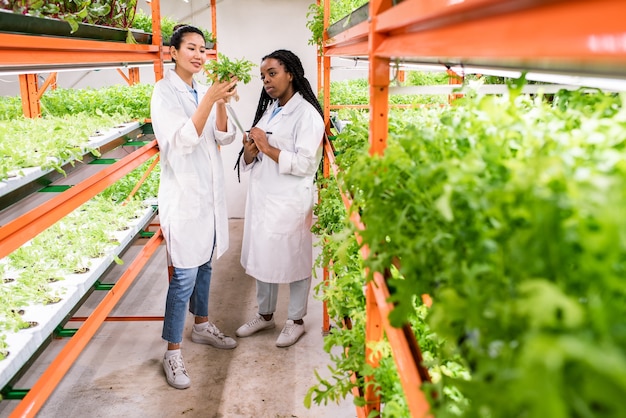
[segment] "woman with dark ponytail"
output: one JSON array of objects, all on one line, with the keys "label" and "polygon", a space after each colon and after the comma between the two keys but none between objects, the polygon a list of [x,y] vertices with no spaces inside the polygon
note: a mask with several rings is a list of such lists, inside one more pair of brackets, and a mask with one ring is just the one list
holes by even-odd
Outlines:
[{"label": "woman with dark ponytail", "polygon": [[176,67],[168,71],[155,85],[151,101],[151,118],[160,152],[161,175],[158,197],[160,222],[166,244],[168,259],[173,271],[166,298],[162,337],[168,344],[162,363],[168,384],[178,389],[186,389],[191,383],[181,352],[184,328],[188,309],[194,317],[190,338],[194,343],[207,344],[220,349],[236,348],[236,341],[222,333],[208,318],[209,295],[212,270],[212,260],[221,256],[228,248],[228,222],[224,184],[224,177],[219,147],[231,143],[235,138],[235,127],[226,115],[225,102],[236,93],[236,78],[225,82],[215,82],[208,88],[195,80],[194,76],[200,73],[207,58],[206,44],[202,31],[193,26],[183,25],[175,29],[170,41],[170,53]]},{"label": "woman with dark ponytail", "polygon": [[276,342],[277,347],[287,347],[295,343],[305,332],[303,318],[306,314],[313,265],[311,228],[314,197],[314,178],[321,160],[324,131],[323,111],[307,79],[300,59],[289,50],[277,50],[262,58],[260,69],[263,86],[253,125],[248,136],[244,136],[244,147],[237,164],[245,171],[251,171],[246,206],[241,261],[246,273],[255,278],[258,312],[251,320],[237,329],[236,336],[247,337],[259,331],[276,327],[273,316],[276,308],[279,283],[290,283],[290,295],[287,320]]}]

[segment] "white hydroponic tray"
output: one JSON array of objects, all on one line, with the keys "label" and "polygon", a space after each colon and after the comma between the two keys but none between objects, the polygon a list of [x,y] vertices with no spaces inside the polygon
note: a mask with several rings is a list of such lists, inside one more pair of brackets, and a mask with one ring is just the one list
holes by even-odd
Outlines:
[{"label": "white hydroponic tray", "polygon": [[142,216],[129,224],[129,229],[116,233],[120,244],[113,252],[104,257],[92,260],[89,272],[82,274],[72,274],[50,285],[58,292],[62,298],[60,302],[48,305],[33,305],[26,307],[23,317],[24,321],[34,321],[39,324],[32,328],[21,330],[17,332],[5,334],[8,347],[9,355],[4,359],[0,361],[0,388],[6,386],[10,381],[28,361],[43,343],[72,311],[86,293],[114,261],[114,256],[119,256],[121,252],[131,241],[150,221],[155,213],[152,207],[148,207]]},{"label": "white hydroponic tray", "polygon": [[[30,167],[19,170],[19,173],[14,173],[15,177],[0,181],[0,196],[5,195],[55,170],[51,169],[43,170],[39,167]],[[128,122],[130,123],[121,124],[104,132],[101,132],[101,135],[90,137],[88,142],[84,148],[97,148],[107,144],[115,140],[121,136],[127,134],[140,127],[140,122]],[[69,163],[71,161],[65,161],[62,165]]]}]

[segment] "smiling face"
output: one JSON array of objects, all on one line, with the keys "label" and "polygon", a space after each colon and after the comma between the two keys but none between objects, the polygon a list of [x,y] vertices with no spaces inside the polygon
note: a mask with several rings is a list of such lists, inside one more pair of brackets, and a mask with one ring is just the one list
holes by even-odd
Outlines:
[{"label": "smiling face", "polygon": [[193,75],[201,71],[206,60],[207,53],[204,38],[196,33],[190,32],[184,34],[179,48],[170,47],[171,56],[176,62],[176,66],[175,70],[182,79],[190,84]]},{"label": "smiling face", "polygon": [[293,96],[294,92],[292,81],[293,77],[291,73],[287,72],[283,64],[278,60],[274,58],[268,58],[262,61],[260,68],[261,72],[261,80],[263,81],[264,89],[271,98],[280,100],[279,101],[280,106],[282,106]]}]

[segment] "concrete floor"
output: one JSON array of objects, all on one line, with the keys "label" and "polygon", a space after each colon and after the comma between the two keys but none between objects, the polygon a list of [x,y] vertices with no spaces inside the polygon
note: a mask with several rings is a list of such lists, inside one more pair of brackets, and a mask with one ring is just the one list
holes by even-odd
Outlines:
[{"label": "concrete floor", "polygon": [[[278,309],[275,315],[277,328],[246,338],[237,338],[239,345],[235,350],[222,350],[190,342],[192,316],[188,317],[183,346],[183,354],[193,385],[184,391],[171,388],[165,381],[161,360],[167,344],[160,338],[162,321],[105,322],[57,387],[37,416],[41,418],[72,417],[90,418],[125,417],[191,417],[213,418],[248,417],[261,418],[356,417],[351,395],[339,404],[305,407],[303,401],[308,389],[316,383],[314,369],[326,377],[329,358],[323,347],[322,322],[322,303],[310,295],[309,314],[305,317],[306,333],[297,344],[288,348],[276,348],[275,342],[286,319],[288,286],[280,287]],[[233,337],[235,329],[250,318],[256,311],[254,280],[245,274],[239,262],[243,224],[243,220],[231,219],[230,248],[225,255],[214,263],[210,302],[210,318],[224,333]],[[167,269],[163,244],[112,312],[111,316],[162,316],[167,288]],[[17,383],[14,388],[27,388],[33,385],[67,340],[54,340]],[[104,291],[95,291],[75,315],[86,316],[104,296]],[[0,401],[0,417],[8,417],[18,401]],[[114,282],[124,269],[116,266],[102,282]],[[142,244],[135,244],[127,252],[123,259],[131,259]],[[78,327],[80,323],[70,322],[67,327]],[[314,278],[313,287],[320,281]]]}]

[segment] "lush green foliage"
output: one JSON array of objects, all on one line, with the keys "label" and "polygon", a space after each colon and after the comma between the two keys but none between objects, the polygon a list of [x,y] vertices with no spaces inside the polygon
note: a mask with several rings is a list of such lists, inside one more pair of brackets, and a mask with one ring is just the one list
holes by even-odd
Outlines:
[{"label": "lush green foliage", "polygon": [[21,97],[17,96],[0,96],[0,120],[9,120],[21,117],[23,116],[23,111]]},{"label": "lush green foliage", "polygon": [[348,16],[357,9],[369,2],[366,0],[332,0],[330,3],[330,11],[329,24],[333,25],[332,24]]},{"label": "lush green foliage", "polygon": [[[335,81],[331,82],[331,105],[358,105],[369,104],[370,94],[368,81],[365,79],[349,79],[351,80]],[[394,104],[420,105],[427,104],[442,104],[448,101],[447,95],[389,95],[389,103]],[[418,81],[423,82],[428,76],[424,75],[421,79],[417,77],[412,77],[403,84],[408,86],[415,85],[424,85],[422,84],[408,84],[412,81]],[[442,84],[440,80],[435,76],[429,78],[438,81],[434,84]]]},{"label": "lush green foliage", "polygon": [[210,60],[205,63],[205,69],[206,69],[209,83],[215,80],[224,81],[229,80],[231,76],[236,76],[238,80],[246,84],[250,82],[252,77],[251,73],[252,68],[257,65],[244,58],[238,59],[232,59],[221,53],[218,53],[218,60]]},{"label": "lush green foliage", "polygon": [[[0,181],[12,175],[19,175],[24,168],[37,167],[44,169],[54,169],[63,173],[62,167],[65,163],[81,159],[86,152],[96,152],[88,146],[89,137],[95,135],[99,129],[103,130],[127,121],[127,117],[118,115],[109,116],[103,115],[88,117],[83,113],[73,115],[67,115],[63,117],[51,117],[35,119],[20,118],[9,121],[0,121],[0,154],[3,158],[0,162]],[[68,129],[73,133],[68,135]]]},{"label": "lush green foliage", "polygon": [[[323,35],[324,27],[324,3],[322,0],[319,5],[315,3],[310,4],[307,14],[307,21],[306,26],[311,31],[312,35],[308,42],[309,45],[318,45],[320,53],[322,52]],[[367,0],[334,0],[330,2],[330,7],[329,26],[347,16],[352,12],[367,3]]]},{"label": "lush green foliage", "polygon": [[81,159],[85,152],[93,151],[87,145],[90,137],[119,124],[135,119],[143,120],[150,117],[150,97],[153,85],[139,84],[132,86],[119,85],[100,89],[57,89],[46,92],[41,100],[43,118],[34,119],[24,118],[21,114],[21,105],[18,97],[0,97],[0,153],[3,157],[0,163],[0,180],[19,174],[20,170],[30,167],[53,168],[63,173],[61,166],[67,162]]},{"label": "lush green foliage", "polygon": [[0,8],[22,14],[26,14],[38,17],[56,18],[66,21],[71,27],[73,32],[77,30],[79,23],[86,23],[124,29],[130,28],[136,13],[137,0],[126,1],[104,0],[97,1],[81,0],[34,1],[12,0],[5,0],[0,3]]},{"label": "lush green foliage", "polygon": [[[397,326],[415,317],[415,299],[424,292],[433,295],[434,304],[426,320],[442,350],[428,361],[431,370],[451,370],[446,360],[459,358],[470,373],[443,373],[433,387],[450,396],[431,399],[435,415],[556,417],[625,415],[626,375],[626,221],[622,213],[626,203],[626,112],[621,97],[601,93],[563,92],[551,102],[518,94],[520,84],[513,83],[509,97],[467,95],[456,107],[422,109],[407,118],[390,121],[389,144],[382,158],[356,152],[340,181],[341,187],[353,197],[354,207],[367,227],[360,234],[372,255],[363,265],[374,271],[384,271],[396,257],[400,260],[400,274],[389,282],[395,308],[390,319]],[[353,129],[367,132],[367,120],[358,128]]]},{"label": "lush green foliage", "polygon": [[[319,267],[327,266],[330,274],[329,281],[316,286],[316,296],[326,302],[330,318],[336,324],[325,338],[325,349],[329,354],[333,365],[329,367],[330,376],[326,377],[317,371],[318,384],[310,388],[304,404],[324,404],[346,398],[355,386],[361,390],[365,387],[365,377],[374,376],[374,390],[379,394],[384,405],[383,416],[410,417],[389,343],[385,340],[371,347],[379,357],[379,367],[373,368],[365,362],[365,299],[363,289],[366,281],[363,262],[356,239],[354,225],[348,221],[345,207],[341,199],[335,177],[320,180],[320,200],[314,209],[317,220],[312,230],[319,238],[323,249],[315,263]],[[432,377],[434,388],[451,411],[461,411],[466,401],[457,388],[451,385],[443,386],[442,375],[468,378],[457,358],[444,358],[440,348],[441,344],[432,333],[425,321],[427,308],[415,299],[414,312],[408,318]],[[363,117],[355,113],[351,121],[333,141],[337,164],[340,169],[340,177],[356,161],[367,156],[369,145],[367,141],[368,125]],[[362,405],[365,400],[361,397],[355,397],[355,404]]]},{"label": "lush green foliage", "polygon": [[116,231],[122,231],[140,215],[145,212],[146,206],[139,200],[133,200],[124,206],[101,196],[97,196],[31,240],[28,245],[22,246],[0,262],[0,360],[6,356],[6,333],[17,332],[21,329],[36,326],[23,319],[25,311],[34,305],[56,303],[62,298],[63,294],[55,283],[65,280],[72,275],[86,273],[92,266],[95,260],[111,253],[119,244],[115,236]]},{"label": "lush green foliage", "polygon": [[42,97],[41,102],[43,115],[49,115],[58,116],[77,113],[114,115],[116,114],[127,115],[127,120],[144,120],[150,118],[150,101],[153,85],[140,83],[130,86],[122,84],[96,89],[58,89],[47,91]]},{"label": "lush green foliage", "polygon": [[18,249],[0,262],[0,360],[8,355],[6,343],[6,333],[15,332],[33,325],[23,319],[24,312],[29,306],[56,302],[63,295],[53,287],[55,282],[62,281],[70,275],[88,271],[94,258],[98,258],[113,251],[119,244],[113,236],[114,232],[124,230],[130,222],[145,210],[146,205],[142,202],[157,197],[160,169],[158,163],[147,179],[132,198],[124,204],[131,192],[152,162],[149,160],[32,240],[29,244]]},{"label": "lush green foliage", "polygon": [[411,86],[419,86],[438,85],[442,85],[449,84],[450,78],[448,74],[444,72],[437,72],[415,71],[405,71],[406,79],[404,85]]},{"label": "lush green foliage", "polygon": [[[132,28],[141,30],[147,33],[152,33],[152,20],[151,16],[143,12],[143,10],[139,9],[135,16],[132,26]],[[179,22],[167,16],[161,16],[160,22],[162,38],[167,45],[173,33],[173,29]],[[207,43],[215,43],[216,40],[212,33],[203,28],[199,28],[204,34]]]},{"label": "lush green foliage", "polygon": [[[90,114],[124,115],[129,120],[142,120],[150,118],[150,101],[153,85],[140,83],[132,86],[122,85],[115,85],[98,89],[69,89],[59,88],[52,90],[47,90],[41,99],[42,117],[50,116],[59,117],[81,113]],[[0,100],[0,120],[20,119],[23,114],[20,97],[2,96]]]},{"label": "lush green foliage", "polygon": [[324,12],[323,3],[317,4],[313,3],[309,5],[306,17],[307,17],[307,21],[306,26],[311,32],[311,38],[309,38],[308,43],[310,45],[318,45],[318,52],[322,55],[323,35],[324,28],[323,25],[323,14]]},{"label": "lush green foliage", "polygon": [[[100,194],[101,198],[120,203],[127,199],[130,193],[139,182],[153,161],[157,157],[153,157],[142,165],[125,176],[114,184],[110,186]],[[155,198],[158,194],[160,171],[160,164],[156,164],[154,168],[150,173],[132,198],[136,200],[144,201],[148,199]]]},{"label": "lush green foliage", "polygon": [[[370,101],[370,95],[368,80],[361,78],[338,81],[331,81],[330,88],[330,105],[368,105]],[[414,107],[420,107],[424,105],[442,105],[448,102],[448,95],[389,95],[389,103],[397,105],[404,105]],[[431,73],[411,71],[407,73],[406,81],[401,84],[407,86],[430,85],[447,84],[448,80],[448,76],[444,73]],[[343,120],[349,120],[356,111],[348,108],[340,108],[337,112],[339,118]],[[320,95],[320,102],[323,102],[323,95]],[[369,111],[366,108],[364,112]]]}]

